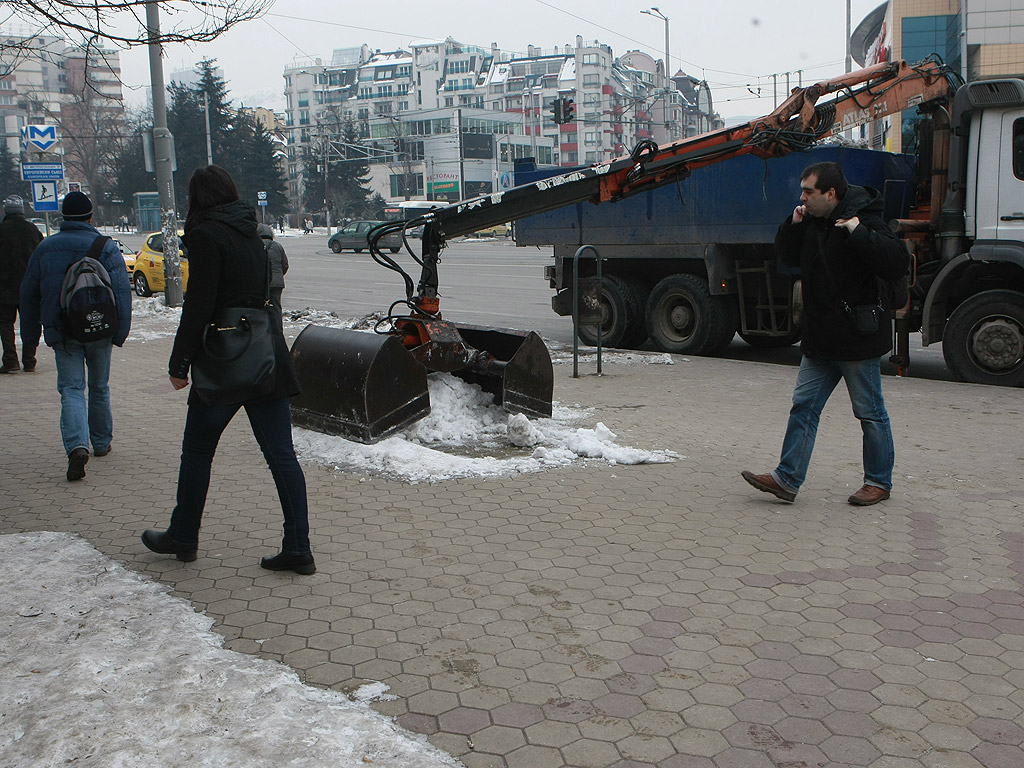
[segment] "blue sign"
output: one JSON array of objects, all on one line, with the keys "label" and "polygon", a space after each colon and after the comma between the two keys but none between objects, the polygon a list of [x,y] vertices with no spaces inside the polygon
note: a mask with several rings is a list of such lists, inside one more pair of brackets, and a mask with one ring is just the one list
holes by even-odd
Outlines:
[{"label": "blue sign", "polygon": [[21,164],[22,176],[22,181],[52,181],[61,180],[65,177],[62,163],[25,162]]},{"label": "blue sign", "polygon": [[32,183],[33,193],[33,208],[38,212],[54,212],[58,211],[57,193],[55,181],[41,181]]},{"label": "blue sign", "polygon": [[29,125],[21,128],[21,137],[23,143],[30,144],[36,147],[41,151],[45,151],[57,143],[56,126],[43,126]]}]

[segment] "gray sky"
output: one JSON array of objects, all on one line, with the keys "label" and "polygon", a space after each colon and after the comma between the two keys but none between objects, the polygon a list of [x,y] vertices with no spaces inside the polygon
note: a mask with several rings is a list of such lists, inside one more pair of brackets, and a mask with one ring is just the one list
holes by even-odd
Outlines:
[{"label": "gray sky", "polygon": [[[530,43],[546,50],[574,42],[577,35],[611,45],[615,56],[639,48],[661,59],[664,54],[665,22],[639,11],[652,7],[644,2],[626,3],[589,0],[519,0],[513,3],[467,2],[452,0],[389,0],[385,3],[329,2],[325,0],[279,0],[264,18],[238,27],[216,41],[191,47],[171,46],[166,53],[165,72],[189,68],[202,58],[216,58],[225,75],[234,105],[282,107],[283,68],[295,59],[330,58],[333,49],[367,45],[385,50],[408,46],[411,41],[451,36],[464,43],[486,47],[495,42],[505,51],[524,51]],[[720,0],[716,4],[663,0],[657,5],[669,19],[671,67],[710,82],[716,109],[725,117],[764,115],[774,109],[772,73],[791,72],[791,85],[797,85],[801,69],[804,84],[843,73],[845,64],[846,0],[820,0],[815,3],[755,0]],[[142,104],[149,79],[148,58],[144,48],[122,53],[122,66],[129,102]],[[851,0],[853,29],[881,0]],[[785,92],[785,76],[778,77],[779,100]]]}]

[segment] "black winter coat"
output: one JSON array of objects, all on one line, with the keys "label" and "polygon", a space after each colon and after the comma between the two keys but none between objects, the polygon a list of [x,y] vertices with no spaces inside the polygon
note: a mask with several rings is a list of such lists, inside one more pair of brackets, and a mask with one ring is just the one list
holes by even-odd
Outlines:
[{"label": "black winter coat", "polygon": [[[876,276],[894,281],[907,272],[909,264],[909,253],[905,244],[893,233],[882,219],[883,202],[878,192],[871,187],[852,186],[828,219],[807,216],[795,225],[789,217],[781,226],[776,237],[776,250],[783,263],[800,267],[804,302],[801,351],[809,358],[844,361],[873,359],[885,354],[892,348],[892,322],[885,314],[876,333],[867,335],[857,331],[852,316],[843,309],[843,300],[850,306],[876,303],[878,299]],[[836,227],[836,220],[859,217],[860,224],[851,234],[845,227]]]},{"label": "black winter coat", "polygon": [[[203,332],[219,309],[240,306],[263,307],[267,286],[268,255],[262,240],[256,235],[257,225],[254,209],[246,202],[236,201],[190,215],[185,224],[184,239],[188,249],[189,265],[188,291],[169,363],[169,374],[176,378],[186,378],[192,361],[201,347]],[[287,345],[278,323],[272,323],[275,333],[276,368],[277,372],[275,389],[266,399],[297,395],[300,390]],[[189,404],[201,402],[193,391],[189,393]]]},{"label": "black winter coat", "polygon": [[44,237],[35,225],[27,220],[23,214],[15,212],[8,212],[0,224],[0,304],[20,305],[20,288],[31,255]]}]

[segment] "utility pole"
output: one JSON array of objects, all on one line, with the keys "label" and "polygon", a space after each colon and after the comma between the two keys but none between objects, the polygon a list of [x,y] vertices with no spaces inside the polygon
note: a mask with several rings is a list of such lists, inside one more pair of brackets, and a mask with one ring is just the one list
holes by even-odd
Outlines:
[{"label": "utility pole", "polygon": [[163,254],[165,280],[164,301],[166,306],[177,307],[183,304],[183,295],[173,178],[173,162],[174,152],[173,137],[167,127],[166,99],[159,34],[159,3],[155,0],[146,0],[146,25],[153,101],[154,123],[154,157],[161,214]]},{"label": "utility pole", "polygon": [[204,90],[203,96],[204,100],[205,125],[206,133],[207,160],[208,166],[213,164],[212,144],[210,120],[209,104],[208,93]]}]

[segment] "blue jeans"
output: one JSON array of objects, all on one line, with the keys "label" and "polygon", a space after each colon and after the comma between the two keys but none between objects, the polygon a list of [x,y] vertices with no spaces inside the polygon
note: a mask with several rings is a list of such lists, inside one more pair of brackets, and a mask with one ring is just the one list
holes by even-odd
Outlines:
[{"label": "blue jeans", "polygon": [[195,402],[189,404],[183,440],[177,491],[177,503],[172,515],[168,534],[176,541],[187,544],[196,543],[209,487],[213,458],[222,433],[239,409],[244,407],[254,434],[262,450],[275,482],[284,515],[284,533],[282,551],[291,554],[305,554],[310,553],[307,498],[305,478],[293,448],[288,396],[253,404],[211,405]]},{"label": "blue jeans", "polygon": [[894,447],[889,418],[882,398],[880,363],[878,359],[855,361],[816,360],[805,357],[801,361],[779,465],[771,474],[783,488],[796,492],[804,482],[814,445],[821,412],[841,378],[846,381],[855,417],[860,421],[863,434],[863,448],[864,484],[891,490],[894,461]]},{"label": "blue jeans", "polygon": [[[110,338],[102,340],[84,343],[69,339],[53,347],[57,371],[57,384],[61,399],[60,427],[65,450],[67,454],[78,448],[88,449],[91,441],[94,451],[103,451],[110,445],[112,437],[112,415],[110,403],[109,378],[112,344]],[[88,402],[86,396],[86,386],[88,386]]]}]

